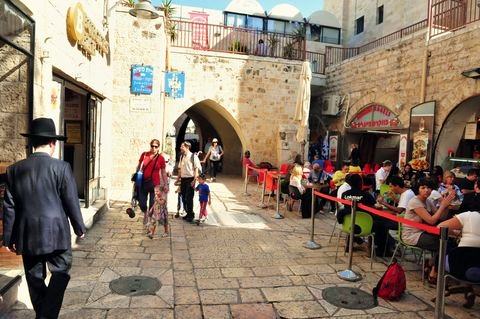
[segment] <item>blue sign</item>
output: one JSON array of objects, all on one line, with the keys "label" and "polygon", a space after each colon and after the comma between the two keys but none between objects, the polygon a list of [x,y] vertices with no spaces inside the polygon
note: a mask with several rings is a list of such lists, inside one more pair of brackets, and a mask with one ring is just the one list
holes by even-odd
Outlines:
[{"label": "blue sign", "polygon": [[136,65],[132,65],[131,92],[133,94],[152,94],[153,82],[153,66]]},{"label": "blue sign", "polygon": [[184,96],[185,74],[184,72],[166,72],[165,77],[165,92],[166,96],[169,96],[174,98],[183,98]]}]

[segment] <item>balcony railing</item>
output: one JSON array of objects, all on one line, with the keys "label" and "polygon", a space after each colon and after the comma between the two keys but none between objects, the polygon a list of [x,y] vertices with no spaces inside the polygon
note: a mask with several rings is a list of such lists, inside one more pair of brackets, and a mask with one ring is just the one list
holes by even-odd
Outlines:
[{"label": "balcony railing", "polygon": [[366,52],[385,45],[389,43],[403,38],[406,36],[426,28],[428,25],[426,19],[417,23],[392,33],[376,40],[359,47],[347,48],[336,47],[328,46],[326,48],[326,66],[328,66],[340,63],[345,60]]},{"label": "balcony railing", "polygon": [[470,23],[480,20],[480,2],[477,0],[430,0],[430,28],[429,36],[432,37],[461,28]]},{"label": "balcony railing", "polygon": [[[207,50],[219,52],[225,52],[249,55],[260,55],[278,58],[283,58],[295,60],[305,60],[305,40],[295,36],[272,32],[268,32],[251,29],[191,22],[185,21],[175,21],[176,37],[172,42],[172,46],[176,47],[189,48],[200,50]],[[263,39],[266,49],[261,50],[257,50],[258,41]]]}]

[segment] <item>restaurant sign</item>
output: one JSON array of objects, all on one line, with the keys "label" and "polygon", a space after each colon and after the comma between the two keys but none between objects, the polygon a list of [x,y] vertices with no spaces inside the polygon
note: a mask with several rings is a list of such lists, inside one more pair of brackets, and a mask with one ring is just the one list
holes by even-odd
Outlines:
[{"label": "restaurant sign", "polygon": [[350,128],[361,129],[380,129],[393,128],[397,129],[401,127],[400,122],[396,114],[395,114],[387,108],[381,105],[371,104],[362,109],[358,113],[353,119],[350,124]]}]

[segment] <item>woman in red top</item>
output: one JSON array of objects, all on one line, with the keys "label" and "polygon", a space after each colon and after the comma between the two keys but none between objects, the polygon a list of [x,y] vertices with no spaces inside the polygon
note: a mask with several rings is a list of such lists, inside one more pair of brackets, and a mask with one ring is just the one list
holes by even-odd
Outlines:
[{"label": "woman in red top", "polygon": [[[147,220],[146,212],[153,206],[155,197],[154,190],[154,186],[160,185],[162,190],[167,194],[169,190],[168,179],[166,172],[166,166],[164,158],[159,152],[160,142],[157,138],[150,141],[150,151],[144,152],[140,155],[137,171],[142,169],[143,175],[142,186],[137,188],[138,198],[140,208],[144,214],[144,223],[146,226]],[[147,208],[147,196],[149,204]],[[149,178],[153,183],[148,182]]]}]

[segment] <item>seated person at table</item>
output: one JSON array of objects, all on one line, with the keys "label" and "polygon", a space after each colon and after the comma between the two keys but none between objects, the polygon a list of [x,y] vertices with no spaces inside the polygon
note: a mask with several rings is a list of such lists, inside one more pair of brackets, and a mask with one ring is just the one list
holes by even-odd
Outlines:
[{"label": "seated person at table", "polygon": [[[317,163],[313,164],[313,165],[309,175],[308,176],[308,181],[314,184],[319,184],[323,186],[319,189],[320,192],[324,194],[329,195],[330,191],[330,188],[329,183],[331,179],[331,178],[322,168],[320,164]],[[321,197],[319,201],[319,209],[323,209],[324,206],[327,200],[325,198]]]},{"label": "seated person at table", "polygon": [[[346,191],[342,193],[342,199],[351,200],[352,195],[361,199],[356,202],[363,204],[367,206],[373,207],[375,203],[375,199],[367,192],[362,189],[362,178],[360,174],[351,174],[347,179],[348,184],[350,185],[351,189]],[[344,218],[351,215],[351,206],[345,205],[344,208],[339,210],[336,217],[339,224],[343,224]],[[363,239],[357,237],[354,239],[357,244],[363,243]],[[360,233],[361,231],[356,225],[355,229],[355,233]]]},{"label": "seated person at table", "polygon": [[460,190],[464,196],[467,196],[474,193],[474,185],[478,178],[478,173],[477,169],[473,168],[470,168],[467,173],[467,176],[462,179],[461,178],[458,182],[458,186]]},{"label": "seated person at table", "polygon": [[[449,219],[438,224],[437,227],[448,227],[449,235],[455,237],[460,237],[458,247],[450,251],[447,255],[446,271],[458,278],[478,282],[480,281],[480,273],[478,272],[480,269],[480,211],[468,211],[456,215]],[[468,269],[473,267],[478,268],[476,275],[472,273],[468,273]],[[450,258],[453,252],[456,258]]]},{"label": "seated person at table", "polygon": [[301,199],[301,208],[302,218],[311,218],[311,205],[312,197],[311,199],[312,194],[311,189],[307,189],[303,186],[302,182],[303,176],[303,167],[299,165],[296,165],[292,168],[291,172],[289,188],[290,196],[291,198],[296,200]]},{"label": "seated person at table", "polygon": [[443,177],[443,181],[440,185],[438,189],[438,192],[444,197],[449,193],[453,192],[455,195],[453,202],[462,202],[464,196],[459,187],[455,184],[454,185],[455,175],[452,171],[446,170],[444,173]]},{"label": "seated person at table", "polygon": [[[448,252],[447,251],[445,270],[452,275],[460,279],[465,279],[474,282],[480,282],[480,211],[469,211],[458,214],[436,226],[438,227],[448,227],[449,235],[457,237],[461,234],[461,237],[457,247]],[[466,302],[463,307],[469,308],[473,306],[475,298],[474,291],[470,288],[470,290],[465,293]]]},{"label": "seated person at table", "polygon": [[[246,150],[248,151],[245,151],[244,156],[242,159],[242,166],[245,168],[247,165],[251,167],[257,167],[255,163],[250,159],[251,153],[250,155],[250,151]],[[258,172],[254,170],[250,170],[248,173],[252,175],[258,175]]]},{"label": "seated person at table", "polygon": [[458,212],[475,211],[480,210],[480,180],[477,180],[474,185],[474,193],[466,195],[459,208]]},{"label": "seated person at table", "polygon": [[402,177],[396,176],[390,176],[388,179],[391,192],[395,194],[400,196],[397,205],[392,205],[387,202],[380,194],[377,198],[377,202],[382,205],[386,207],[386,209],[394,213],[395,214],[399,214],[403,213],[406,209],[409,201],[416,195],[411,189],[405,187],[404,181]]},{"label": "seated person at table", "polygon": [[[434,226],[448,215],[448,207],[456,195],[451,191],[447,196],[443,198],[438,209],[429,198],[432,190],[432,181],[427,179],[420,179],[417,184],[414,190],[416,196],[409,201],[404,218],[415,222]],[[434,260],[438,260],[439,240],[439,236],[425,231],[410,225],[404,224],[402,230],[402,240],[407,244],[419,247],[430,251],[434,253]],[[437,271],[436,267],[432,267],[428,275],[429,282],[433,283],[436,282]]]}]

